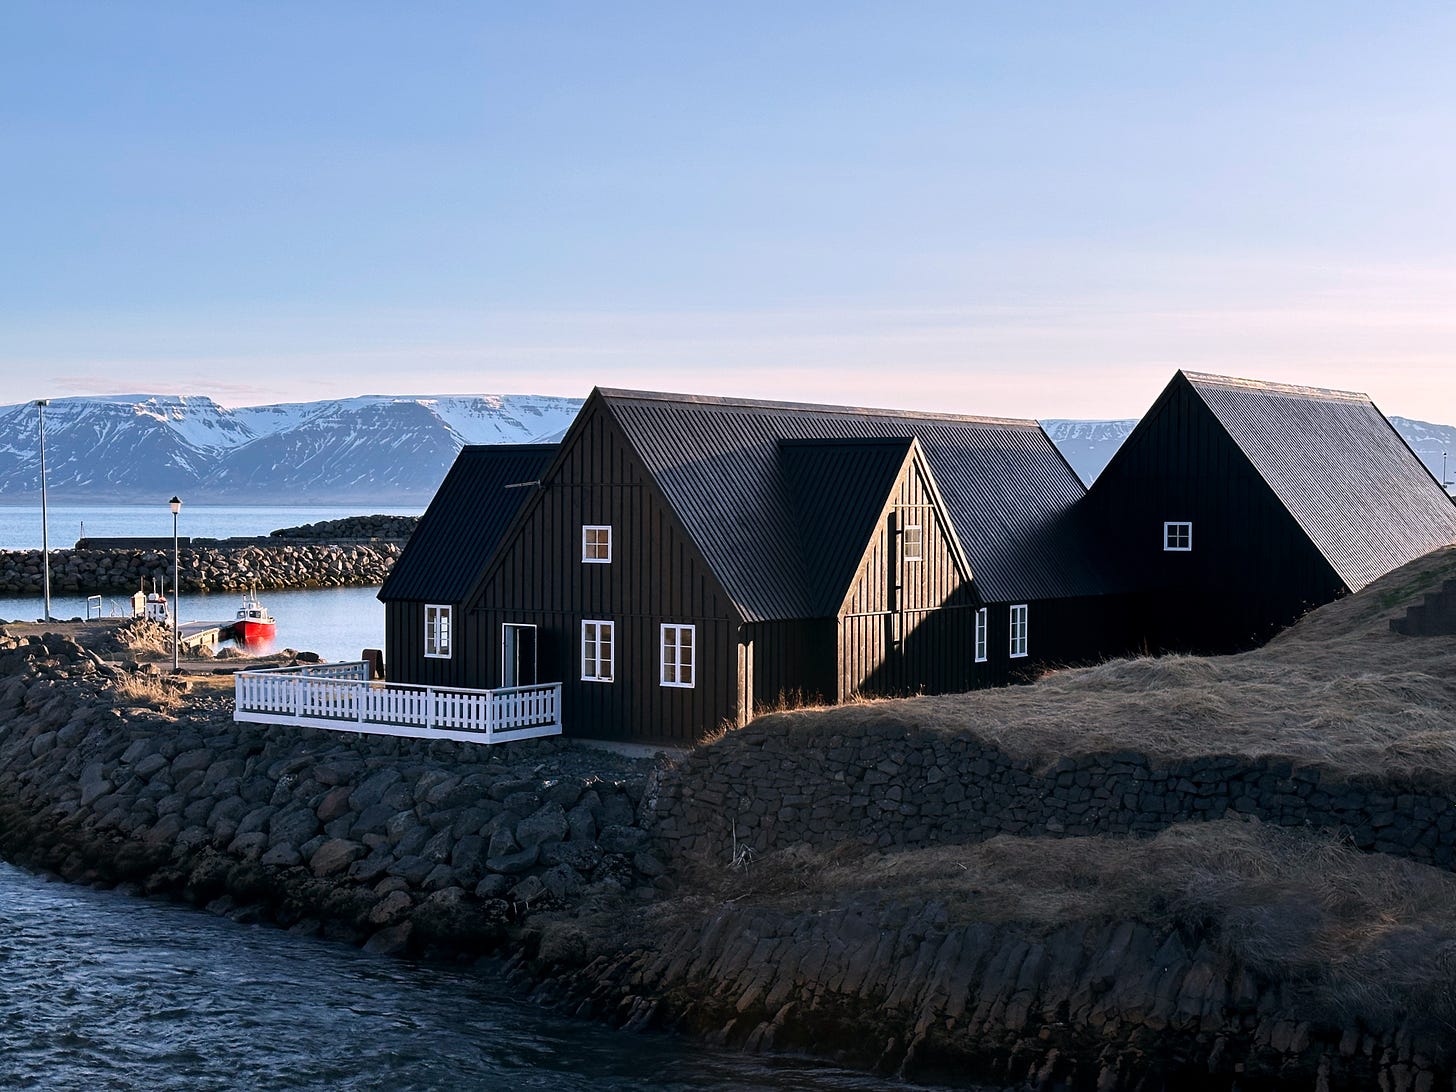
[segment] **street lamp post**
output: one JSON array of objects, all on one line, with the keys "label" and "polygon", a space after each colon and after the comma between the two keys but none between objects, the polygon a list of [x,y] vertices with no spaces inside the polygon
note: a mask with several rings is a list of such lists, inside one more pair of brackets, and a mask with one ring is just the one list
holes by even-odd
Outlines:
[{"label": "street lamp post", "polygon": [[39,425],[40,475],[42,518],[43,560],[43,592],[44,604],[43,617],[46,622],[51,621],[51,589],[49,557],[47,495],[45,452],[45,419],[44,410],[48,403],[48,399],[38,399],[35,403],[38,410]]},{"label": "street lamp post", "polygon": [[179,670],[179,652],[180,648],[179,631],[180,607],[180,572],[178,538],[178,517],[182,503],[179,497],[175,496],[168,503],[173,516],[174,530],[174,588],[172,617],[173,623],[173,670],[175,675]]}]

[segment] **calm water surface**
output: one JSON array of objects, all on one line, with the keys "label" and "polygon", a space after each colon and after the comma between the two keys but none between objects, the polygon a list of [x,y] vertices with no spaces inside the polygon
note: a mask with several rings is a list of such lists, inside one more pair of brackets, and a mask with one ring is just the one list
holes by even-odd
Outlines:
[{"label": "calm water surface", "polygon": [[633,1036],[554,1015],[510,999],[510,986],[492,977],[368,957],[348,947],[288,935],[272,928],[246,927],[190,909],[49,882],[0,863],[0,1087],[59,1089],[392,1089],[517,1089],[676,1092],[716,1089],[767,1090],[861,1090],[910,1087],[801,1060],[766,1061],[710,1050],[663,1036]]},{"label": "calm water surface", "polygon": [[[260,654],[288,647],[316,652],[330,660],[358,660],[362,648],[384,648],[384,605],[377,600],[377,586],[333,589],[282,589],[259,592],[259,597],[278,622],[273,645],[249,649]],[[240,603],[240,595],[229,593],[183,595],[179,614],[182,621],[232,619]],[[24,597],[0,596],[0,620],[35,621],[43,616],[42,598],[38,593]],[[52,618],[67,620],[86,616],[86,596],[52,595]],[[119,595],[107,595],[101,600],[104,615],[123,615],[129,612],[129,600]]]},{"label": "calm water surface", "polygon": [[[184,500],[178,528],[180,536],[219,538],[266,535],[276,529],[359,515],[378,514],[420,515],[424,507],[310,506],[305,507],[189,505]],[[172,537],[172,517],[165,497],[153,506],[83,504],[79,505],[48,504],[49,541],[52,548],[70,548],[83,534],[94,537]],[[40,549],[42,545],[41,517],[38,497],[32,506],[0,506],[0,549]]]},{"label": "calm water surface", "polygon": [[[279,623],[273,647],[315,651],[329,659],[357,659],[363,648],[384,648],[384,615],[375,587],[363,588],[266,591],[260,596]],[[182,535],[217,538],[266,535],[275,529],[377,512],[366,507],[190,506],[184,504],[179,530]],[[49,505],[51,548],[71,547],[83,529],[93,537],[171,536],[171,515],[165,503],[143,510],[135,506],[79,505]],[[0,506],[0,549],[39,549],[42,543],[38,502],[34,507]],[[183,621],[232,619],[240,597],[230,594],[184,596],[181,611]],[[34,621],[44,614],[39,593],[26,597],[0,596],[0,619]],[[64,619],[86,616],[86,596],[52,595],[52,617]],[[129,612],[129,603],[122,595],[106,595],[101,606],[104,614],[119,615]],[[419,515],[421,508],[386,508],[377,514]]]}]

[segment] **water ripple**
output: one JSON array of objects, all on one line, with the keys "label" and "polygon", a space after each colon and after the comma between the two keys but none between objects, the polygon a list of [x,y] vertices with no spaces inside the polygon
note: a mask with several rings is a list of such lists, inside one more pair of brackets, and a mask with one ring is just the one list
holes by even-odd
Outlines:
[{"label": "water ripple", "polygon": [[763,1061],[662,1037],[627,1035],[544,1012],[516,1001],[503,980],[445,968],[370,958],[349,948],[211,917],[190,909],[50,883],[0,863],[0,1087],[17,1089],[302,1090],[550,1089],[554,1092],[698,1092],[705,1089],[782,1090],[880,1089],[892,1086],[881,1080],[797,1060]]}]

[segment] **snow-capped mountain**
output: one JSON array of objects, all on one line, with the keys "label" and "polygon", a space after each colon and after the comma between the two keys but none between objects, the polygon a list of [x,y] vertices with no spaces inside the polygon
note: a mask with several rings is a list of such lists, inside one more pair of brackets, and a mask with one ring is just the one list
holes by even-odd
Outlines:
[{"label": "snow-capped mountain", "polygon": [[[140,395],[53,399],[45,410],[47,489],[56,500],[148,501],[174,492],[196,502],[232,503],[327,502],[427,503],[462,444],[535,442],[559,438],[579,409],[581,400],[533,395],[412,397],[362,396],[347,399],[227,409],[207,398]],[[29,403],[0,407],[0,502],[30,500],[39,492],[39,436],[37,407]]]},{"label": "snow-capped mountain", "polygon": [[1107,464],[1123,441],[1138,423],[1138,419],[1100,420],[1051,419],[1040,422],[1044,430],[1085,484],[1090,484]]},{"label": "snow-capped mountain", "polygon": [[[1138,419],[1098,420],[1076,420],[1054,419],[1041,422],[1043,428],[1084,482],[1090,484],[1108,463],[1118,448],[1138,423]],[[1452,490],[1456,476],[1456,427],[1391,416],[1390,422],[1438,480],[1445,474],[1448,491]]]},{"label": "snow-capped mountain", "polygon": [[[204,397],[138,395],[52,399],[46,410],[47,480],[51,496],[58,501],[150,501],[176,493],[195,503],[377,503],[422,505],[428,502],[462,444],[547,442],[560,439],[582,404],[578,399],[527,395],[413,397],[365,396],[316,402],[225,408]],[[38,416],[34,404],[0,406],[0,503],[29,503],[39,492]],[[1137,424],[1136,420],[1043,420],[1043,427],[1084,481],[1091,483]],[[1456,478],[1456,427],[1394,417],[1392,423],[1439,479],[1445,451],[1450,453],[1447,478]]]}]

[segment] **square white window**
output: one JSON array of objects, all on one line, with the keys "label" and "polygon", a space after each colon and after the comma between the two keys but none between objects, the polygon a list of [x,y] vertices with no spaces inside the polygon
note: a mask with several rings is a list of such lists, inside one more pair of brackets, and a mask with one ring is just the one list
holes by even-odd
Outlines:
[{"label": "square white window", "polygon": [[907,562],[923,560],[923,540],[922,527],[916,523],[915,525],[907,525],[903,528],[902,551],[903,560]]},{"label": "square white window", "polygon": [[660,683],[665,687],[691,688],[695,687],[695,627],[691,625],[663,624],[661,628],[661,646]]},{"label": "square white window", "polygon": [[974,658],[977,663],[988,661],[988,637],[989,621],[987,608],[979,608],[975,616],[975,630]]},{"label": "square white window", "polygon": [[582,668],[581,681],[613,682],[614,656],[614,623],[610,621],[586,620],[582,624]]},{"label": "square white window", "polygon": [[1164,522],[1164,550],[1171,552],[1190,552],[1192,548],[1192,522]]},{"label": "square white window", "polygon": [[424,655],[428,658],[447,658],[451,657],[453,607],[449,605],[426,605],[424,627]]},{"label": "square white window", "polygon": [[1012,658],[1026,657],[1028,653],[1028,605],[1014,605],[1010,607],[1009,646],[1009,653]]},{"label": "square white window", "polygon": [[584,525],[582,529],[582,562],[587,563],[609,564],[612,558],[612,528],[608,525]]}]

